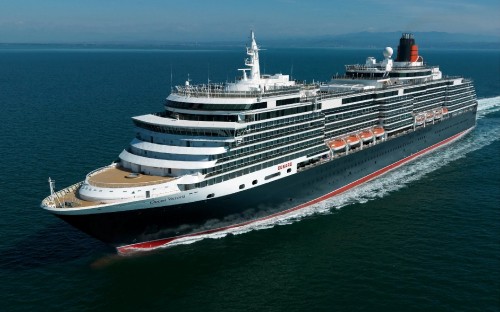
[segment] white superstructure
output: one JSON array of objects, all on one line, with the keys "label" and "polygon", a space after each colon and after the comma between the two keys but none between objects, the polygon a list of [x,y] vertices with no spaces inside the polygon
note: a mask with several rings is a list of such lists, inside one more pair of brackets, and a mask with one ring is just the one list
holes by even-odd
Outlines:
[{"label": "white superstructure", "polygon": [[472,81],[459,77],[443,77],[438,67],[425,65],[411,34],[403,34],[394,61],[392,48],[384,48],[382,61],[369,56],[363,64],[347,65],[345,75],[335,77],[323,84],[304,84],[291,81],[289,76],[281,74],[267,75],[260,72],[259,49],[252,31],[241,78],[237,82],[222,84],[191,84],[189,80],[182,86],[175,87],[167,98],[164,111],[133,117],[135,136],[113,164],[90,172],[83,181],[57,192],[53,190],[53,180],[49,180],[52,194],[42,201],[42,206],[75,226],[105,242],[118,246],[132,242],[147,242],[158,238],[167,239],[223,226],[211,222],[216,219],[224,224],[232,222],[242,215],[251,221],[280,210],[299,209],[362,183],[420,155],[464,135],[474,126],[477,103]]}]

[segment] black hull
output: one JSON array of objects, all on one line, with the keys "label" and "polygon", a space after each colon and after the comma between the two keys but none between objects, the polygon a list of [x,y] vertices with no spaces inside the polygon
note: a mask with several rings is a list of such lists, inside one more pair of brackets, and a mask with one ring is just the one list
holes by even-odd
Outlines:
[{"label": "black hull", "polygon": [[241,223],[292,208],[317,199],[323,195],[360,179],[447,139],[475,126],[476,110],[441,120],[437,123],[340,158],[322,164],[281,179],[253,188],[226,196],[185,204],[120,212],[85,215],[57,215],[62,219],[75,227],[104,242],[116,246],[120,246],[196,233]]}]

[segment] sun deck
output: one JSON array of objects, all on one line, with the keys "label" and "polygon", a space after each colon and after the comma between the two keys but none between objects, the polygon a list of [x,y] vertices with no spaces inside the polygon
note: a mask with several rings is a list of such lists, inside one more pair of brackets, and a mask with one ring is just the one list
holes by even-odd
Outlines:
[{"label": "sun deck", "polygon": [[90,185],[98,187],[116,188],[125,187],[135,187],[151,185],[163,183],[174,180],[174,177],[150,175],[144,174],[134,173],[130,170],[120,167],[105,167],[89,174],[87,181]]}]

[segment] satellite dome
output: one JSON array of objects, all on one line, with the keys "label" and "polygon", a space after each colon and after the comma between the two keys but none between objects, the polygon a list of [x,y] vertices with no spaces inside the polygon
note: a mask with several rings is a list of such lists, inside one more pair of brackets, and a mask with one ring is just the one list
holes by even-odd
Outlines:
[{"label": "satellite dome", "polygon": [[393,54],[393,49],[390,47],[386,47],[383,52],[384,57],[386,58],[390,58]]}]

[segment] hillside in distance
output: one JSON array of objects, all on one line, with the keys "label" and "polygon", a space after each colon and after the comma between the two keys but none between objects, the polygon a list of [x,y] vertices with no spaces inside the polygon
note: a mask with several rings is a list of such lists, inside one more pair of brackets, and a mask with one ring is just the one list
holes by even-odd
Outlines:
[{"label": "hillside in distance", "polygon": [[[388,46],[396,47],[399,41],[400,36],[405,31],[395,31],[393,32],[362,32],[334,35],[329,35],[305,38],[285,38],[276,40],[270,39],[266,41],[269,46],[279,46],[316,47],[361,48],[382,48]],[[465,49],[500,49],[500,35],[481,35],[454,33],[437,32],[414,32],[415,37],[418,45],[427,48],[442,48]]]},{"label": "hillside in distance", "polygon": [[[381,32],[362,32],[333,35],[328,35],[290,36],[277,38],[265,32],[257,31],[256,34],[258,41],[262,48],[367,48],[383,48],[387,46],[397,48],[401,34],[405,31]],[[94,48],[131,49],[141,48],[148,49],[203,49],[240,48],[247,44],[248,39],[244,35],[241,40],[212,40],[208,38],[202,41],[172,41],[164,40],[98,41],[76,42],[52,42],[16,43],[0,42],[0,47],[5,49],[22,47],[27,48],[79,48],[90,49]],[[440,32],[413,32],[418,45],[425,49],[487,49],[500,50],[500,34],[496,35],[452,33]]]}]

